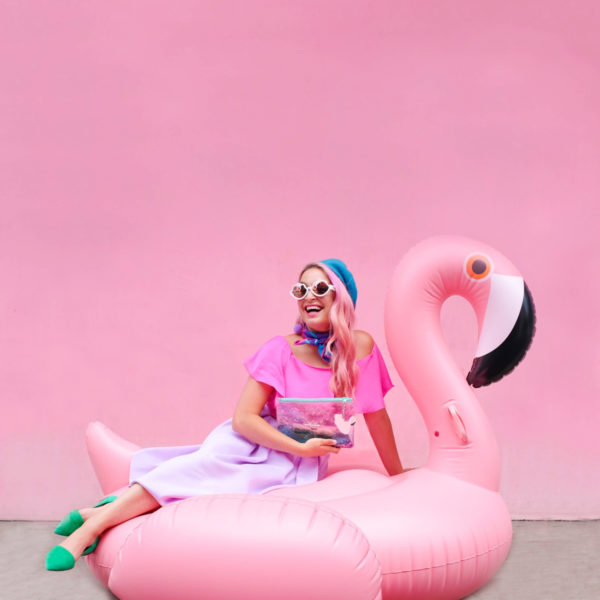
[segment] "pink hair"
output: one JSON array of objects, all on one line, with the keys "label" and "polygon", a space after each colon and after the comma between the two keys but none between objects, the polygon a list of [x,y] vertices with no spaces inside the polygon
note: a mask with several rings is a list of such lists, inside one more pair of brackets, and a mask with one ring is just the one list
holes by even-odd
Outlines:
[{"label": "pink hair", "polygon": [[356,364],[356,349],[353,332],[355,319],[354,304],[343,282],[325,265],[321,263],[311,263],[302,270],[301,275],[310,268],[316,267],[325,272],[336,289],[335,295],[330,314],[331,335],[326,348],[331,354],[331,367],[332,375],[328,386],[335,397],[352,397],[358,380],[358,368]]}]

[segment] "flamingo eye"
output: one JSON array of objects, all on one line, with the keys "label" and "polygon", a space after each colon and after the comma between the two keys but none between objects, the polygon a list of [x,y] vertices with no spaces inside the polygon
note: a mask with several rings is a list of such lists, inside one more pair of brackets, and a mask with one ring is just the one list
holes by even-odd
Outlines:
[{"label": "flamingo eye", "polygon": [[490,275],[492,271],[492,262],[487,256],[480,254],[472,254],[467,259],[465,263],[465,271],[468,277],[476,280],[480,280],[484,279]]}]

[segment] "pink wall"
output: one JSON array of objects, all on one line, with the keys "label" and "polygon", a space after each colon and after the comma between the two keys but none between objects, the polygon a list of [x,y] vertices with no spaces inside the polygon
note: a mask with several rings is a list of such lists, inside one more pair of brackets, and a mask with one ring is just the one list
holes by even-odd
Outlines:
[{"label": "pink wall", "polygon": [[[520,2],[414,2],[146,2],[2,2],[0,6],[0,323],[0,518],[45,519],[96,499],[100,492],[85,451],[84,429],[96,418],[140,445],[194,443],[230,414],[246,374],[240,364],[264,339],[290,330],[295,308],[286,291],[305,261],[339,255],[352,266],[359,284],[359,322],[385,346],[382,313],[386,284],[398,259],[414,243],[436,232],[476,236],[504,252],[523,272],[537,302],[538,332],[528,357],[510,377],[478,393],[498,434],[504,457],[503,492],[515,518],[600,518],[599,358],[598,199],[600,188],[600,48],[598,3]],[[409,466],[422,464],[427,452],[424,425],[394,371],[397,387],[388,397],[401,452]],[[475,344],[475,320],[461,302],[451,302],[443,318],[450,342],[466,373]]]}]

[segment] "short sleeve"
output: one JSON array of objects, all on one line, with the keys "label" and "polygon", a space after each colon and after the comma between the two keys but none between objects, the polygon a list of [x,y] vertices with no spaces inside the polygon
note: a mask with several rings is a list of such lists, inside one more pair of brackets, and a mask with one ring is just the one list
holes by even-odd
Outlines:
[{"label": "short sleeve", "polygon": [[260,382],[264,383],[273,387],[280,396],[285,396],[285,384],[284,367],[289,355],[289,346],[287,341],[282,337],[274,337],[262,346],[250,357],[244,361],[244,365],[251,377]]},{"label": "short sleeve", "polygon": [[359,378],[355,393],[355,407],[357,412],[364,413],[374,412],[385,407],[384,397],[393,385],[383,358],[377,346],[375,344],[371,354],[358,362],[359,368]]}]

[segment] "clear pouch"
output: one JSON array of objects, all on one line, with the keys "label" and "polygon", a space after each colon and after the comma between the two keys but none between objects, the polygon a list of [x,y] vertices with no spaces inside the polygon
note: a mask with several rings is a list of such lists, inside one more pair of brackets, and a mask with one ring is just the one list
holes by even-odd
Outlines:
[{"label": "clear pouch", "polygon": [[279,398],[277,405],[277,427],[279,431],[300,442],[305,442],[310,439],[316,437],[335,440],[338,447],[349,448],[354,445],[354,426],[356,422],[353,407],[353,399],[346,397],[338,398]]}]

